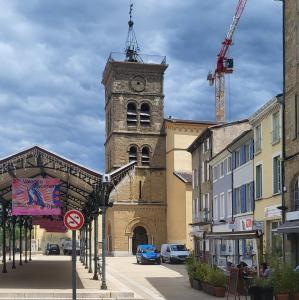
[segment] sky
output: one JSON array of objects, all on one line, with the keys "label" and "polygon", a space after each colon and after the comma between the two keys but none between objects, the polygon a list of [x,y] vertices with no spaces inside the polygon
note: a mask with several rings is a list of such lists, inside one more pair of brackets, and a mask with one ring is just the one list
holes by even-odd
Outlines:
[{"label": "sky", "polygon": [[[129,0],[0,0],[0,157],[4,157],[34,145],[39,145],[86,166],[100,171],[104,171],[104,144],[105,138],[104,89],[101,83],[101,77],[110,51],[123,52],[128,30]],[[207,73],[215,68],[216,57],[231,22],[238,0],[135,0],[133,13],[134,29],[142,53],[166,56],[169,66],[165,75],[165,92],[164,115],[182,119],[201,120],[214,120],[214,90],[206,81]],[[230,56],[234,58],[234,73],[226,77],[226,88],[228,112],[228,120],[247,118],[257,109],[274,96],[282,92],[282,2],[270,0],[248,0],[243,14],[233,39],[234,43],[229,52]]]}]

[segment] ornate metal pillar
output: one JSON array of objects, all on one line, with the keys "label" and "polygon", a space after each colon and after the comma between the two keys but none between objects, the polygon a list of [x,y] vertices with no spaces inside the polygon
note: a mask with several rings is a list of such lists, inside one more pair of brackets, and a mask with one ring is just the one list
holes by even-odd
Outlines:
[{"label": "ornate metal pillar", "polygon": [[28,245],[28,219],[26,216],[24,224],[25,232],[25,263],[28,263],[27,257]]},{"label": "ornate metal pillar", "polygon": [[19,265],[23,265],[22,260],[22,233],[23,221],[22,217],[20,217],[19,222],[19,227],[20,231],[19,236],[19,246],[20,256]]},{"label": "ornate metal pillar", "polygon": [[31,219],[29,226],[29,261],[32,261],[32,256],[31,258],[32,250],[32,231],[33,227],[32,225],[32,221]]},{"label": "ornate metal pillar", "polygon": [[88,269],[88,223],[86,223],[85,228],[85,269]]},{"label": "ornate metal pillar", "polygon": [[91,248],[92,243],[91,238],[92,240],[92,217],[90,217],[90,221],[88,226],[89,232],[89,269],[88,273],[92,273],[92,254],[91,252],[92,248],[91,250],[92,246]]},{"label": "ornate metal pillar", "polygon": [[12,218],[12,269],[16,269],[15,260],[15,251],[16,246],[15,239],[16,241],[15,232],[16,218],[14,215]]},{"label": "ornate metal pillar", "polygon": [[97,268],[98,252],[98,213],[94,214],[94,271],[93,280],[98,280],[98,276],[97,272],[98,272]]},{"label": "ornate metal pillar", "polygon": [[3,238],[2,242],[3,248],[3,262],[2,273],[7,273],[6,262],[6,220],[7,222],[6,218],[7,214],[6,209],[6,204],[4,200],[2,203],[2,220]]},{"label": "ornate metal pillar", "polygon": [[10,218],[8,226],[8,231],[9,237],[8,242],[9,242],[8,246],[9,252],[9,262],[11,259],[11,244],[12,240],[11,233],[12,235],[11,224],[11,218]]}]

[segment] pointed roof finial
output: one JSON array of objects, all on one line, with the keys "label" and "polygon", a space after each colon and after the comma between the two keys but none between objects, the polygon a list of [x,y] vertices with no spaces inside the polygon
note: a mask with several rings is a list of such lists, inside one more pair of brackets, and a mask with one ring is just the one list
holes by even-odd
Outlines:
[{"label": "pointed roof finial", "polygon": [[126,56],[126,61],[133,62],[135,62],[142,61],[138,54],[140,50],[138,44],[133,27],[134,23],[132,20],[133,3],[130,1],[130,5],[129,16],[130,18],[128,22],[129,27],[128,34],[126,42],[125,52]]}]

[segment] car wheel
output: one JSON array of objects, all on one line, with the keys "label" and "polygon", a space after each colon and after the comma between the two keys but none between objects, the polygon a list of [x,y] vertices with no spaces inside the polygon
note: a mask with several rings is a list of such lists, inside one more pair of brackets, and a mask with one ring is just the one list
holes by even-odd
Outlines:
[{"label": "car wheel", "polygon": [[136,258],[137,264],[139,264],[138,258],[137,260]]},{"label": "car wheel", "polygon": [[161,259],[157,260],[157,264],[160,265],[161,264],[161,260],[159,260]]},{"label": "car wheel", "polygon": [[162,264],[163,263],[165,263],[165,261],[163,257],[161,257]]}]

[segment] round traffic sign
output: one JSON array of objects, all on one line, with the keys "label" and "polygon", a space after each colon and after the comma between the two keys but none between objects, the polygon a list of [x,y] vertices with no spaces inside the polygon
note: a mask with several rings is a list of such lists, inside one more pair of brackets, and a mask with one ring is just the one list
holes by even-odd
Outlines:
[{"label": "round traffic sign", "polygon": [[83,226],[84,222],[84,218],[83,214],[79,211],[75,210],[71,210],[67,212],[66,213],[64,216],[64,224],[68,229],[73,230],[77,230],[81,228]]}]

